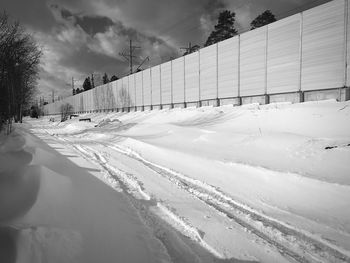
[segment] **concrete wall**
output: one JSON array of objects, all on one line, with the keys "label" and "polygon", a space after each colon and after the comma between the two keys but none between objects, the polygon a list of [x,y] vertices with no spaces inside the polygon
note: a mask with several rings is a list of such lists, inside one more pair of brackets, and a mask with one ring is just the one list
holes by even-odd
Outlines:
[{"label": "concrete wall", "polygon": [[125,77],[121,79],[51,104],[44,106],[46,114],[60,113],[60,105],[67,102],[73,105],[75,112],[83,112],[96,110],[129,109],[159,108],[163,106],[172,107],[195,105],[214,105],[232,103],[236,104],[253,102],[266,103],[277,101],[299,101],[331,98],[344,99],[349,98],[349,89],[344,88],[350,86],[350,11],[349,0],[335,0],[325,4],[215,44],[188,55]]}]

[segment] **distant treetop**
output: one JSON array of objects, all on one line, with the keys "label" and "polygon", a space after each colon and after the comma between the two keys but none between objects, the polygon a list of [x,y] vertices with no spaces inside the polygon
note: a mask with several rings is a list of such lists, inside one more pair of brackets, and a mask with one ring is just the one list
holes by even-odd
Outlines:
[{"label": "distant treetop", "polygon": [[215,28],[211,33],[208,38],[204,46],[208,46],[232,37],[236,35],[237,35],[237,30],[236,30],[234,25],[235,21],[235,13],[228,10],[225,10],[220,13],[218,18],[218,22],[215,26]]},{"label": "distant treetop", "polygon": [[115,75],[113,75],[110,80],[110,81],[114,81],[120,79]]},{"label": "distant treetop", "polygon": [[251,30],[264,26],[273,22],[277,21],[277,20],[273,14],[270,10],[266,10],[252,21],[250,25],[251,26]]},{"label": "distant treetop", "polygon": [[110,82],[107,74],[108,73],[104,73],[102,80],[103,80],[103,84],[106,84]]}]

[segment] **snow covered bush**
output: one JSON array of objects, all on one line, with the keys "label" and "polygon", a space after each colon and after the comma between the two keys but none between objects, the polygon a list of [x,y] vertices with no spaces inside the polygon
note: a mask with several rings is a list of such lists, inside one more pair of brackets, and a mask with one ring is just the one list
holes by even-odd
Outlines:
[{"label": "snow covered bush", "polygon": [[67,103],[63,104],[62,104],[60,108],[61,116],[61,122],[63,122],[67,120],[69,115],[69,114],[73,112],[73,106],[71,104]]}]

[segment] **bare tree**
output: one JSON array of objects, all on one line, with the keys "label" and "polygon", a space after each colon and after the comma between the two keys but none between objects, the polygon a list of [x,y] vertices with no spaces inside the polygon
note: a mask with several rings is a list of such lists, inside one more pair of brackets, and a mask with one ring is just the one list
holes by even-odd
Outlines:
[{"label": "bare tree", "polygon": [[117,106],[120,107],[124,108],[125,107],[132,107],[133,105],[132,99],[131,99],[129,94],[127,90],[124,88],[123,88],[119,90],[117,100]]},{"label": "bare tree", "polygon": [[61,122],[63,122],[67,120],[69,115],[73,112],[73,106],[71,104],[67,103],[63,104],[62,104],[60,108],[61,116]]},{"label": "bare tree", "polygon": [[22,113],[25,107],[29,107],[30,103],[35,91],[36,83],[38,77],[40,58],[42,54],[41,50],[31,35],[30,35],[20,26],[18,22],[11,23],[7,14],[5,13],[0,14],[0,122],[6,122],[8,127],[8,132],[11,132],[11,124],[13,119],[22,122]]}]

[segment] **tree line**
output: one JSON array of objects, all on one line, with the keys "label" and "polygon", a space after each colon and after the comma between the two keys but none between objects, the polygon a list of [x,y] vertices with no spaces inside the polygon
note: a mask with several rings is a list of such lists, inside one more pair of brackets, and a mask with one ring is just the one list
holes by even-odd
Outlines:
[{"label": "tree line", "polygon": [[[78,88],[76,89],[73,88],[73,95],[79,94],[80,93],[94,88],[95,87],[94,83],[93,74],[90,79],[90,76],[86,77],[84,81],[81,89]],[[107,74],[108,73],[104,73],[102,80],[103,84],[107,84],[108,83],[119,79],[116,75],[112,75],[110,79]]]},{"label": "tree line", "polygon": [[[224,10],[219,15],[217,24],[214,26],[214,30],[211,32],[204,45],[205,47],[216,43],[235,36],[239,33],[238,32],[235,27],[235,22],[236,16],[235,12],[232,12],[228,10]],[[250,24],[250,30],[253,30],[271,23],[277,21],[275,16],[270,10],[266,10],[261,14],[256,17]],[[193,52],[198,50],[194,50]]]},{"label": "tree line", "polygon": [[39,65],[42,52],[39,46],[34,39],[17,21],[13,22],[5,12],[0,15],[0,129],[7,125],[9,133],[13,120],[21,122],[22,118],[23,112],[29,108],[35,93],[39,70]]}]

